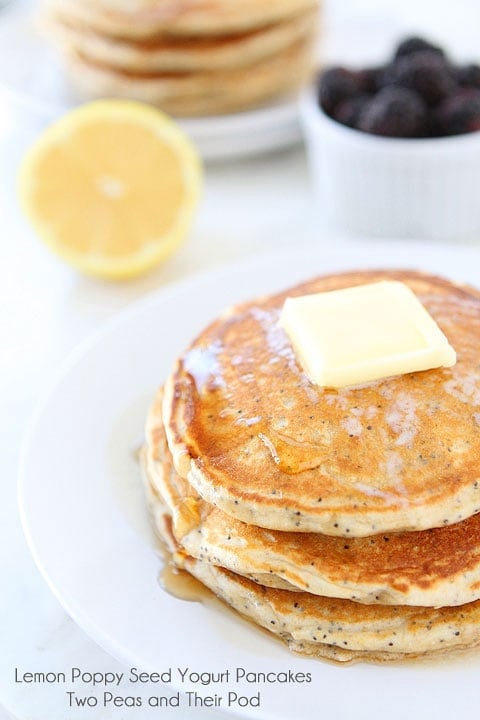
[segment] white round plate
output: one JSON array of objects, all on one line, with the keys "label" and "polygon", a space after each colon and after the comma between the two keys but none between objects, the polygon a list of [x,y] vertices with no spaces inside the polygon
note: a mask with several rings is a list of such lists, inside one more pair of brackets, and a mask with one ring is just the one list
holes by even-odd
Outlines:
[{"label": "white round plate", "polygon": [[[9,93],[12,102],[17,102],[32,115],[32,121],[36,126],[47,124],[85,100],[77,95],[66,77],[58,54],[48,42],[41,28],[38,3],[31,0],[12,0],[2,9],[0,0],[0,89]],[[250,111],[221,116],[178,120],[180,124],[195,142],[202,157],[207,160],[228,159],[262,153],[290,146],[301,139],[299,116],[298,97],[294,95],[270,105]]]},{"label": "white round plate", "polygon": [[[47,392],[32,421],[24,449],[20,477],[20,503],[26,536],[40,570],[65,609],[88,634],[124,664],[157,671],[187,666],[196,671],[219,671],[241,667],[253,672],[311,672],[311,684],[261,685],[262,706],[235,711],[260,720],[303,720],[320,717],[403,720],[407,717],[440,718],[463,717],[476,705],[480,656],[418,664],[383,666],[359,664],[343,668],[293,655],[280,643],[227,609],[178,600],[163,592],[157,580],[161,564],[151,538],[134,453],[142,441],[144,417],[156,388],[166,377],[176,356],[202,327],[230,303],[275,290],[320,273],[363,267],[414,267],[480,285],[480,255],[475,249],[432,246],[418,243],[386,244],[340,243],[335,248],[313,245],[261,258],[193,278],[156,293],[131,306],[85,344],[71,358],[53,387]],[[174,672],[172,683],[175,687],[225,695],[225,687],[182,686]],[[257,686],[243,686],[248,695],[258,691]]]}]

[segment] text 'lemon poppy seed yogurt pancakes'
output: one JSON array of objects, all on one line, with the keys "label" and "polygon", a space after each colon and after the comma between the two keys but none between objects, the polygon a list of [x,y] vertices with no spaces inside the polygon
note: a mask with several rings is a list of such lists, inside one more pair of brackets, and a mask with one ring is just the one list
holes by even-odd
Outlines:
[{"label": "text 'lemon poppy seed yogurt pancakes'", "polygon": [[[480,293],[425,274],[403,271],[371,271],[321,277],[279,294],[231,308],[199,335],[178,361],[149,414],[144,461],[147,491],[160,534],[169,542],[177,564],[187,569],[237,610],[280,636],[297,652],[346,661],[356,658],[385,660],[470,647],[480,642],[480,538],[478,469],[480,450],[480,372],[476,354],[480,335]],[[279,321],[286,300],[351,288],[369,292],[368,286],[393,283],[402,285],[419,308],[406,339],[424,333],[424,313],[428,315],[428,337],[414,342],[440,343],[441,351],[432,362],[436,367],[379,378],[360,384],[334,388],[313,383],[293,342]],[[418,348],[408,347],[404,354],[418,356]]]}]

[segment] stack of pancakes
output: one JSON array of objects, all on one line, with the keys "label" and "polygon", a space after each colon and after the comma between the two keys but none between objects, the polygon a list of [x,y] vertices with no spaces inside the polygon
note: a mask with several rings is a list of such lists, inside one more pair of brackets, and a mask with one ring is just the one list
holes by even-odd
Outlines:
[{"label": "stack of pancakes", "polygon": [[48,15],[54,35],[69,61],[69,66],[79,89],[89,97],[113,96],[135,99],[151,103],[177,116],[210,115],[235,111],[254,106],[300,87],[311,76],[318,0],[208,0],[130,0],[126,3],[115,0],[47,0]]},{"label": "stack of pancakes", "polygon": [[[435,277],[408,271],[373,271],[322,277],[272,297],[264,297],[229,310],[200,334],[180,358],[153,404],[148,420],[144,463],[149,499],[158,530],[171,547],[175,564],[191,573],[237,611],[280,637],[296,652],[341,661],[360,659],[387,661],[462,649],[480,644],[480,310],[480,293]],[[285,298],[362,284],[384,279],[402,280],[414,291],[457,351],[457,365],[394,377],[340,390],[316,387],[306,377],[278,320]]]}]

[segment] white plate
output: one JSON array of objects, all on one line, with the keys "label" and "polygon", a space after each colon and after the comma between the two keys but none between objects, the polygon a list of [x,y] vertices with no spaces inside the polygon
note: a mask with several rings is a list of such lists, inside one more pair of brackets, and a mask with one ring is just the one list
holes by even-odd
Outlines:
[{"label": "white plate", "polygon": [[[30,0],[17,0],[0,10],[0,87],[9,92],[12,99],[23,106],[32,116],[32,122],[37,125],[47,124],[85,100],[75,94],[65,74],[59,57],[40,31],[38,17],[38,4]],[[202,157],[208,160],[228,159],[271,151],[292,145],[301,139],[298,100],[296,95],[259,109],[223,116],[179,120],[180,124],[195,142]]]},{"label": "white plate", "polygon": [[[124,663],[156,671],[185,666],[204,672],[240,667],[259,672],[293,670],[313,673],[311,685],[262,685],[262,707],[241,711],[250,718],[297,720],[325,716],[340,718],[404,720],[407,715],[426,718],[465,717],[477,701],[479,661],[471,659],[392,667],[361,664],[344,668],[293,656],[280,644],[230,612],[174,599],[163,591],[156,580],[161,566],[150,536],[133,452],[141,442],[144,416],[156,387],[165,379],[175,357],[197,331],[231,302],[280,288],[318,273],[361,267],[416,267],[480,285],[480,255],[474,249],[408,244],[339,244],[336,249],[313,246],[262,258],[194,278],[157,293],[130,307],[76,352],[36,412],[24,448],[20,485],[21,508],[26,535],[38,566],[65,609],[90,636]],[[225,687],[208,689],[224,695]],[[249,694],[257,689],[247,685]]]}]

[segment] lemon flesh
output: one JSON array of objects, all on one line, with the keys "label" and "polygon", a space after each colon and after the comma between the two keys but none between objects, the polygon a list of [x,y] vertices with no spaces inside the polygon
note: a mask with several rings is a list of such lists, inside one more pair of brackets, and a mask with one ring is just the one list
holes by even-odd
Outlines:
[{"label": "lemon flesh", "polygon": [[119,278],[135,275],[151,268],[171,253],[185,238],[191,225],[200,194],[202,174],[200,161],[192,144],[175,123],[160,111],[139,103],[114,100],[107,100],[87,104],[69,113],[45,131],[26,155],[20,171],[20,198],[27,215],[43,241],[55,252],[81,271],[102,277]]}]

